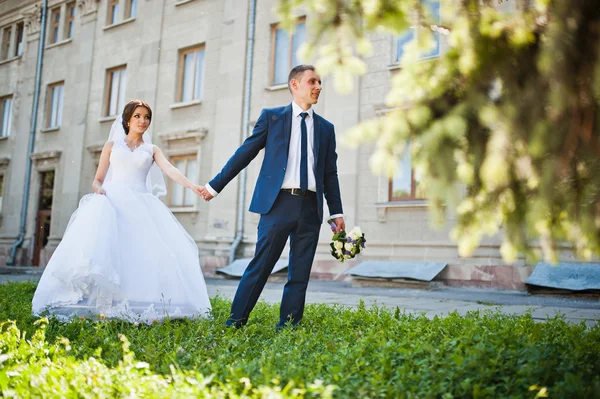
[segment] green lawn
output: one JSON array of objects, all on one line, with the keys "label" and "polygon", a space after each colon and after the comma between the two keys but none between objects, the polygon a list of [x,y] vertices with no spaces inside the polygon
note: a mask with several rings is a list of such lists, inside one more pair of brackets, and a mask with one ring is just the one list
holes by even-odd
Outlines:
[{"label": "green lawn", "polygon": [[542,323],[535,322],[530,315],[509,316],[496,312],[472,312],[463,317],[457,314],[433,320],[383,308],[355,309],[326,305],[308,305],[302,327],[276,333],[274,327],[278,317],[278,308],[261,302],[252,314],[250,324],[239,330],[223,328],[231,302],[220,298],[213,299],[213,318],[201,320],[174,320],[148,326],[116,321],[74,320],[68,323],[39,321],[30,315],[30,302],[36,286],[31,283],[9,283],[0,287],[0,396],[35,397],[245,397],[428,398],[530,398],[547,396],[553,398],[600,398],[600,326],[572,325],[557,317]]}]

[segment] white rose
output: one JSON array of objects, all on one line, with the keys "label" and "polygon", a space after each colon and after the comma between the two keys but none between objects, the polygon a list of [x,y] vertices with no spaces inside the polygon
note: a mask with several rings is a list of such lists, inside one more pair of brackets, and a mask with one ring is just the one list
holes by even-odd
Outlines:
[{"label": "white rose", "polygon": [[334,244],[334,247],[338,250],[342,249],[344,245],[342,242],[338,241],[337,240]]},{"label": "white rose", "polygon": [[359,226],[356,226],[351,230],[350,235],[351,235],[353,239],[358,239],[356,238],[362,237],[363,232]]},{"label": "white rose", "polygon": [[353,248],[353,244],[351,243],[346,243],[345,245],[344,243],[344,247],[347,251],[351,251]]}]

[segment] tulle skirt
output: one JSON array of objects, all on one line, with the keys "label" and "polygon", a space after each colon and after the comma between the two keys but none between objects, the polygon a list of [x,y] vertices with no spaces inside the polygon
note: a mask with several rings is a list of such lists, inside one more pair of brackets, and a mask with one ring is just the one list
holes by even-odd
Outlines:
[{"label": "tulle skirt", "polygon": [[154,195],[123,183],[112,181],[105,185],[106,195],[90,194],[83,197],[78,208],[72,216],[64,236],[45,269],[33,298],[32,312],[38,315],[48,313],[63,319],[79,316],[98,316],[102,318],[116,318],[136,322],[151,323],[165,318],[204,317],[210,312],[211,307],[200,265],[196,243],[189,235],[166,206]]}]

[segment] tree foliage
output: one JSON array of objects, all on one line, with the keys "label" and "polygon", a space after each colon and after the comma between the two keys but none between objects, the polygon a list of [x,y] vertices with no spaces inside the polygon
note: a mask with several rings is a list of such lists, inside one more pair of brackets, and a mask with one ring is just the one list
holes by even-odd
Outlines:
[{"label": "tree foliage", "polygon": [[[587,259],[600,255],[600,8],[596,0],[517,0],[517,11],[509,13],[499,11],[497,5],[508,0],[441,0],[442,24],[436,26],[419,0],[280,0],[278,11],[289,27],[300,7],[308,12],[312,41],[300,50],[305,59],[317,58],[316,66],[323,75],[332,74],[337,90],[352,92],[353,77],[367,72],[363,58],[371,52],[369,37],[374,34],[398,35],[412,25],[419,39],[406,45],[399,72],[394,74],[385,103],[392,110],[384,116],[364,122],[346,133],[358,144],[366,140],[376,140],[378,146],[370,159],[373,172],[392,174],[405,147],[411,142],[413,166],[420,173],[434,214],[441,222],[448,207],[456,210],[457,220],[453,233],[462,256],[471,254],[485,235],[502,234],[501,254],[506,261],[513,261],[520,255],[556,261],[560,248],[572,248],[580,258]],[[418,57],[432,45],[434,31],[444,35],[449,47],[438,59],[422,62]]]}]

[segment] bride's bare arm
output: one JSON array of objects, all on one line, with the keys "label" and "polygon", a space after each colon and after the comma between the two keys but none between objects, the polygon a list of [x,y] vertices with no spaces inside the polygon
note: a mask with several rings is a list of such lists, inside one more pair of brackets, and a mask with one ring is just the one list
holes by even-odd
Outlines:
[{"label": "bride's bare arm", "polygon": [[92,186],[94,193],[105,195],[106,193],[102,186],[108,170],[110,161],[110,156],[114,142],[110,141],[106,142],[102,150],[98,166]]},{"label": "bride's bare arm", "polygon": [[201,196],[201,191],[202,187],[192,183],[185,175],[170,163],[164,155],[162,151],[158,146],[154,145],[154,160],[156,163],[165,174],[174,181],[183,186],[189,188],[197,194]]}]

